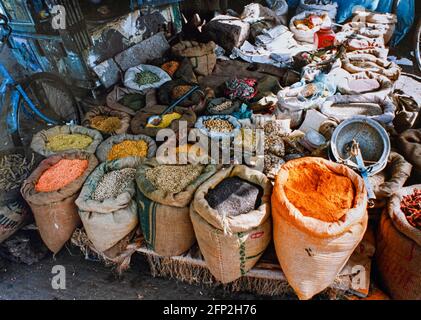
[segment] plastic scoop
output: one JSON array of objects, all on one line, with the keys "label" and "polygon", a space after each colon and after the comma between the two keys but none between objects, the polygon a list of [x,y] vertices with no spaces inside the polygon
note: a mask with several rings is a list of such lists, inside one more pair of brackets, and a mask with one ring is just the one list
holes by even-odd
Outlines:
[{"label": "plastic scoop", "polygon": [[177,100],[174,102],[160,114],[152,116],[147,119],[147,123],[154,126],[158,126],[162,121],[163,119],[162,117],[166,114],[173,110],[179,103],[183,101],[187,98],[193,93],[201,87],[197,86],[194,86],[187,92]]}]

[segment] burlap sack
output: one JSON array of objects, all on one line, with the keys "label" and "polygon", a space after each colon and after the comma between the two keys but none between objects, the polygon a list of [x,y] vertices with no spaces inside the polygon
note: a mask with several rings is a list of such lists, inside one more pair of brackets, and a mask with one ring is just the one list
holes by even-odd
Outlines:
[{"label": "burlap sack", "polygon": [[82,151],[93,154],[96,150],[99,144],[102,142],[103,138],[100,132],[96,130],[86,128],[81,126],[75,125],[66,125],[64,126],[57,126],[47,130],[43,130],[34,135],[31,144],[31,149],[45,157],[48,157],[55,154],[62,153],[60,152],[55,152],[46,148],[46,144],[50,138],[60,134],[81,134],[89,136],[93,139],[92,143],[84,150],[71,149],[63,152],[73,152]]},{"label": "burlap sack", "polygon": [[199,43],[195,41],[182,41],[172,47],[172,52],[175,56],[182,57],[186,57],[190,59],[194,71],[196,75],[205,76],[211,74],[216,64],[216,54],[214,53],[215,47],[215,43],[211,41],[212,42],[206,43]]},{"label": "burlap sack", "polygon": [[421,189],[421,185],[415,185],[413,186],[404,188],[390,198],[388,207],[382,215],[378,234],[377,235],[377,246],[376,257],[377,267],[381,277],[381,282],[385,287],[393,299],[406,300],[421,300],[421,231],[409,224],[404,214],[400,208],[400,204],[402,197],[413,193],[414,189]]},{"label": "burlap sack", "polygon": [[[342,269],[361,240],[366,230],[368,217],[367,212],[367,197],[363,181],[359,175],[344,165],[337,164],[320,158],[303,158],[290,161],[281,167],[276,179],[272,199],[272,214],[274,222],[273,235],[277,255],[282,269],[288,281],[300,299],[309,299],[326,288],[333,283],[337,275]],[[284,185],[288,178],[288,171],[294,167],[304,163],[324,166],[336,173],[350,178],[354,185],[355,191],[354,207],[347,211],[340,221],[333,223],[325,222],[311,217],[305,216],[290,203],[284,191]]]},{"label": "burlap sack", "polygon": [[124,141],[128,140],[137,141],[144,140],[148,145],[148,151],[147,158],[151,158],[154,157],[157,149],[157,146],[154,140],[148,136],[142,135],[136,135],[123,134],[119,135],[113,136],[105,140],[98,148],[96,154],[97,157],[100,162],[104,162],[108,160],[108,154],[113,146]]},{"label": "burlap sack", "polygon": [[[199,246],[208,267],[213,276],[222,283],[229,283],[246,274],[257,262],[270,242],[271,238],[270,198],[272,186],[269,180],[260,172],[241,165],[236,165],[220,171],[207,181],[197,190],[193,201],[190,207],[190,214]],[[251,212],[234,217],[222,217],[217,211],[210,207],[205,197],[209,190],[214,188],[226,178],[235,176],[263,187],[263,193],[260,206]]]},{"label": "burlap sack", "polygon": [[405,131],[398,137],[398,141],[397,146],[406,160],[410,162],[414,167],[417,175],[418,173],[418,178],[421,178],[421,129],[410,129]]},{"label": "burlap sack", "polygon": [[[152,106],[157,104],[156,97],[156,89],[151,89],[143,93],[139,92],[135,90],[119,86],[115,86],[111,92],[107,95],[106,102],[107,106],[111,109],[118,111],[124,112],[132,116],[139,110],[147,107]],[[125,96],[131,94],[137,94],[143,96],[144,100],[141,104],[139,109],[130,108],[129,106],[125,106],[121,101]]]},{"label": "burlap sack", "polygon": [[[121,111],[117,111],[107,107],[103,106],[98,106],[93,108],[88,112],[85,115],[82,125],[86,127],[90,127],[90,120],[96,116],[102,116],[100,115],[118,117],[121,121],[121,127],[117,130],[116,131],[111,133],[112,134],[122,134],[126,133],[129,128],[130,124],[131,116],[126,113]],[[103,133],[106,134],[111,134],[109,133]]]},{"label": "burlap sack", "polygon": [[389,61],[385,59],[381,59],[369,54],[358,54],[351,52],[352,53],[347,53],[342,61],[342,68],[349,72],[353,74],[367,71],[380,74],[385,76],[394,82],[400,78],[401,70],[399,66],[393,62]]},{"label": "burlap sack", "polygon": [[[81,152],[75,152],[73,153],[67,153],[59,155],[55,155],[43,160],[23,184],[21,190],[22,195],[31,208],[42,239],[46,245],[52,252],[57,253],[71,237],[74,230],[80,223],[77,207],[75,203],[84,182],[97,165],[98,161],[94,155]],[[85,159],[89,161],[86,171],[78,178],[60,190],[52,192],[39,192],[35,191],[35,186],[38,180],[43,173],[62,159]]]},{"label": "burlap sack", "polygon": [[[135,134],[143,134],[151,137],[155,137],[161,128],[150,128],[146,127],[148,118],[154,115],[158,115],[162,113],[168,106],[157,105],[152,107],[151,107],[146,110],[142,110],[137,113],[131,122],[131,131]],[[174,120],[171,124],[167,129],[172,129],[176,134],[179,130],[179,122],[183,121],[187,122],[187,127],[192,128],[196,121],[196,115],[194,111],[190,109],[182,107],[177,107],[172,110],[183,115],[179,120]]]},{"label": "burlap sack", "polygon": [[[170,81],[166,83],[158,89],[158,93],[157,94],[159,103],[163,105],[169,105],[181,97],[174,96],[173,91],[179,86],[188,86],[192,87],[196,84],[186,82],[183,80],[176,80],[174,81]],[[205,93],[201,90],[197,90],[190,95],[190,96],[179,103],[178,106],[187,107],[191,107],[200,103],[205,97]]]},{"label": "burlap sack", "polygon": [[142,160],[134,157],[130,157],[103,163],[96,168],[86,181],[76,202],[79,209],[79,214],[86,232],[96,249],[103,252],[113,247],[136,228],[138,224],[137,206],[135,198],[136,189],[134,180],[127,186],[123,192],[114,198],[106,199],[102,201],[93,200],[91,197],[97,186],[105,174],[117,170],[128,168],[136,168],[141,164]]},{"label": "burlap sack", "polygon": [[161,256],[177,256],[187,251],[196,241],[193,228],[189,214],[189,206],[195,192],[199,186],[216,172],[218,166],[212,165],[207,165],[201,175],[196,179],[183,191],[176,194],[170,194],[156,189],[149,180],[145,177],[145,172],[148,168],[157,167],[158,163],[154,158],[139,166],[137,173],[136,180],[138,189],[138,201],[140,220],[141,226],[145,240],[149,247]]}]

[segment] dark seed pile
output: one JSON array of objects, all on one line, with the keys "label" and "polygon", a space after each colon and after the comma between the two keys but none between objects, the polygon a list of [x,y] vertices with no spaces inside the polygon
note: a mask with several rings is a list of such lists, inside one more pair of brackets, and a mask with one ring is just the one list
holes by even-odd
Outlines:
[{"label": "dark seed pile", "polygon": [[232,177],[224,180],[213,189],[209,190],[209,191],[205,198],[213,209],[217,210],[221,216],[236,216],[247,213],[253,210],[255,210],[258,205],[258,200],[263,193],[262,188],[237,177]]}]

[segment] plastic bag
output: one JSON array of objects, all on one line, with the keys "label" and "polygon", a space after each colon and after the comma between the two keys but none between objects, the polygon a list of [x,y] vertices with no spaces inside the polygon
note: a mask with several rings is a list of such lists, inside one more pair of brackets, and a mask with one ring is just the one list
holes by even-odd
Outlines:
[{"label": "plastic bag", "polygon": [[346,20],[352,16],[354,10],[358,8],[359,9],[364,8],[368,10],[374,11],[377,7],[379,3],[379,0],[335,0],[336,3],[337,1],[338,6],[338,10],[337,14],[336,19],[338,23],[342,23]]},{"label": "plastic bag", "polygon": [[[171,80],[171,78],[166,72],[159,68],[155,66],[149,65],[145,65],[141,64],[141,65],[128,69],[125,74],[124,85],[128,88],[139,91],[142,91],[153,88],[158,88],[165,83]],[[159,81],[142,85],[140,85],[136,82],[136,78],[138,74],[146,71],[148,71],[153,73],[159,77]]]}]

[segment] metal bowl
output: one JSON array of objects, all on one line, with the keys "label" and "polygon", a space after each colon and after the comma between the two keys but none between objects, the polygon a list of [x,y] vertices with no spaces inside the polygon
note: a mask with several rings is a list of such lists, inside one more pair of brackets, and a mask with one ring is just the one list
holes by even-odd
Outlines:
[{"label": "metal bowl", "polygon": [[342,163],[349,166],[354,169],[359,169],[354,157],[350,157],[348,150],[349,144],[355,139],[358,143],[360,147],[362,156],[366,165],[367,171],[370,176],[380,172],[386,167],[388,158],[390,154],[391,148],[390,140],[386,131],[378,122],[363,116],[358,116],[344,121],[337,127],[333,133],[331,141],[330,150],[331,160]]}]

